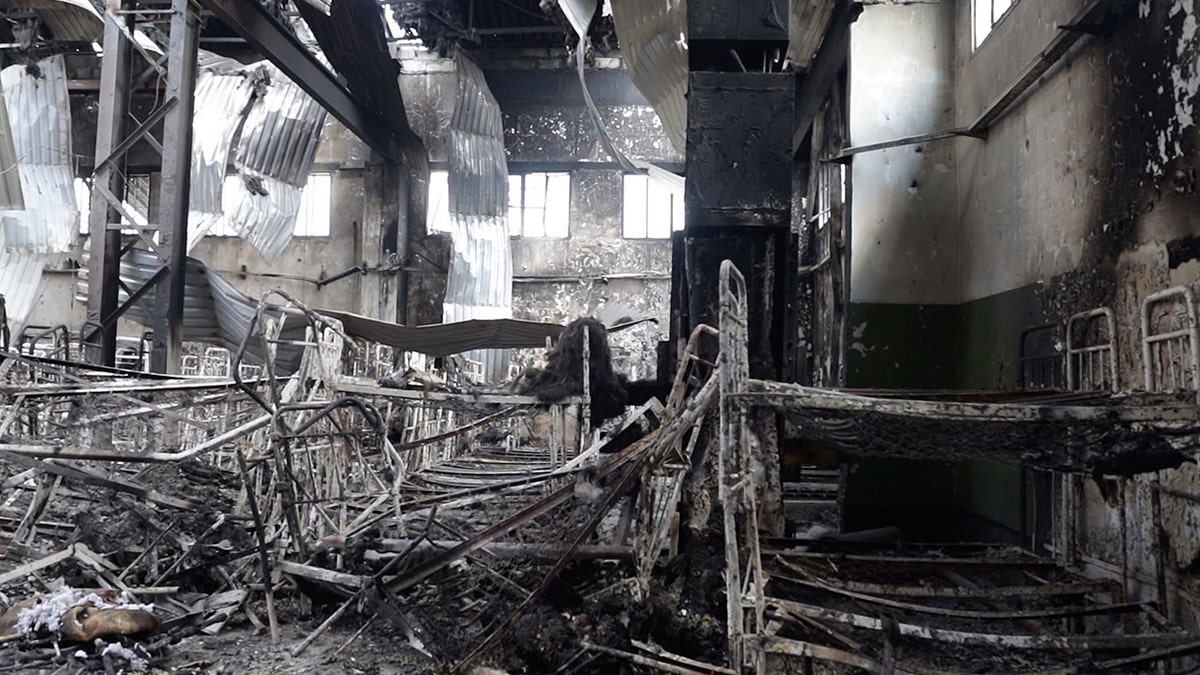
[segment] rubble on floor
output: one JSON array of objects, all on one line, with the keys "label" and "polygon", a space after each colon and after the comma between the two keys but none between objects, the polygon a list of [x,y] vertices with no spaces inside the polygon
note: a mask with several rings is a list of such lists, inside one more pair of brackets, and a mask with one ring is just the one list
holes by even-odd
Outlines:
[{"label": "rubble on floor", "polygon": [[[1027,553],[966,546],[925,549],[892,536],[815,536],[804,540],[761,537],[764,447],[748,426],[744,339],[735,328],[738,300],[727,293],[720,331],[702,326],[686,345],[670,395],[630,410],[601,433],[591,428],[596,342],[557,350],[559,360],[579,360],[568,389],[551,397],[456,386],[425,386],[420,378],[378,384],[397,364],[345,336],[338,322],[293,306],[282,320],[307,323],[299,372],[284,377],[271,362],[254,367],[241,361],[250,340],[271,356],[282,327],[268,320],[229,353],[207,353],[189,376],[166,377],[90,366],[45,355],[5,353],[0,364],[0,526],[5,542],[0,551],[0,669],[40,671],[307,672],[334,664],[345,672],[734,673],[756,664],[762,672],[968,672],[1067,673],[1138,669],[1200,651],[1198,637],[1168,626],[1151,603],[1127,602],[1118,589]],[[704,359],[720,340],[720,360]]]},{"label": "rubble on floor", "polygon": [[[658,552],[680,542],[676,513],[690,456],[717,397],[710,365],[699,361],[668,407],[654,400],[613,425],[627,442],[620,448],[590,429],[591,382],[615,380],[605,355],[575,367],[567,392],[516,394],[466,387],[428,387],[416,377],[398,387],[375,384],[393,365],[342,334],[337,323],[298,309],[284,318],[311,324],[299,371],[291,377],[240,362],[245,344],[203,375],[167,378],[26,354],[3,354],[0,465],[5,488],[0,521],[7,542],[0,560],[0,590],[5,607],[0,665],[62,672],[167,668],[192,672],[274,668],[228,648],[197,659],[198,643],[257,633],[263,650],[286,662],[341,661],[362,656],[363,644],[384,638],[393,646],[363,668],[395,668],[399,672],[555,672],[631,669],[633,660],[670,660],[673,650],[720,660],[725,636],[708,602],[683,576],[660,565]],[[529,445],[529,419],[543,417],[540,443]],[[707,554],[698,540],[673,563]],[[588,359],[592,350],[575,345],[559,352]],[[698,626],[712,634],[706,643],[694,642]],[[272,338],[250,334],[268,354]],[[681,602],[695,608],[692,616],[675,616]],[[280,335],[280,327],[268,322],[264,335]]]}]

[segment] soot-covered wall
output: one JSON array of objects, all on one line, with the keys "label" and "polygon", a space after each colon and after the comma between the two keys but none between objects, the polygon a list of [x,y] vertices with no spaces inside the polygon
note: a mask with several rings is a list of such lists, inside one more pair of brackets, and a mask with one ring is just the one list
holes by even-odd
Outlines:
[{"label": "soot-covered wall", "polygon": [[[955,273],[919,294],[875,304],[871,297],[852,307],[852,384],[1011,389],[1022,384],[1021,334],[1044,322],[1061,325],[1074,313],[1102,306],[1115,315],[1120,389],[1145,387],[1139,314],[1148,295],[1173,286],[1200,288],[1200,197],[1197,193],[1197,95],[1200,90],[1200,37],[1195,0],[1138,0],[1110,4],[1113,12],[1095,34],[1085,36],[988,129],[986,139],[964,138],[934,142],[938,152],[951,152],[955,190],[943,196],[954,205],[941,224],[957,243]],[[1152,597],[1160,559],[1172,589],[1172,616],[1193,624],[1199,594],[1200,526],[1194,504],[1170,491],[1195,493],[1200,474],[1192,462],[1179,469],[1127,479],[1084,480],[1081,547],[1091,571],[1127,578],[1131,596]],[[953,126],[968,126],[1015,81],[1086,4],[1085,0],[1021,0],[978,48],[971,36],[971,1],[959,0],[954,5]],[[950,489],[954,503],[1014,530],[1021,528],[1020,477],[1014,467],[963,464]],[[856,245],[856,263],[884,267],[883,283],[901,285],[911,280],[904,256],[914,243],[907,239],[884,250]],[[1165,547],[1154,545],[1157,525],[1151,505],[1155,482],[1160,484]],[[911,208],[899,195],[889,205],[901,213],[888,221],[903,223]],[[1182,305],[1153,322],[1162,329],[1185,314]],[[855,180],[855,200],[880,187]],[[916,241],[930,251],[937,245],[927,237]],[[938,11],[923,3],[909,6],[914,10]],[[1050,353],[1064,349],[1060,333]],[[860,81],[852,69],[851,89]]]},{"label": "soot-covered wall", "polygon": [[[670,240],[635,240],[622,238],[623,174],[604,150],[583,99],[576,73],[560,51],[532,50],[522,58],[480,62],[503,112],[510,174],[531,171],[569,172],[571,181],[569,236],[565,239],[513,238],[513,317],[562,323],[595,312],[610,302],[620,303],[639,315],[651,316],[657,320],[613,335],[616,357],[628,376],[652,377],[655,373],[657,343],[666,336],[669,307]],[[614,60],[604,58],[601,69],[588,70],[589,86],[614,143],[630,157],[679,166],[683,158],[673,150],[656,116]],[[435,166],[446,160],[446,138],[455,96],[453,63],[405,47],[401,81],[413,126],[424,138]],[[490,64],[504,65],[504,70],[489,70]]]}]

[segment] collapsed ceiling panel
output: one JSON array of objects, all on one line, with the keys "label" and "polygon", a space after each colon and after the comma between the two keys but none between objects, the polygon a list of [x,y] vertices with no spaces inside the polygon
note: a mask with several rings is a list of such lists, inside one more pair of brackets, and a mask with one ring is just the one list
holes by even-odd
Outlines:
[{"label": "collapsed ceiling panel", "polygon": [[[214,344],[233,350],[238,348],[242,338],[249,330],[251,321],[256,311],[257,303],[243,294],[199,260],[187,258],[185,296],[182,328],[184,340]],[[153,279],[161,267],[161,262],[153,252],[135,248],[127,252],[121,259],[120,277],[122,282],[119,301],[123,304],[129,300],[130,294],[126,289],[137,289]],[[153,325],[154,299],[152,294],[139,300],[128,311],[127,318],[148,327]],[[292,344],[279,343],[277,361],[286,368],[294,368],[299,359],[301,348]],[[294,321],[291,333],[286,325],[280,340],[299,341],[303,339],[303,325]],[[253,363],[262,363],[262,341],[252,341],[248,347],[248,360]],[[76,297],[82,300],[86,298],[88,278],[85,266],[76,287]]]},{"label": "collapsed ceiling panel", "polygon": [[27,65],[15,65],[0,71],[0,88],[5,92],[4,101],[15,151],[25,210],[9,212],[4,218],[6,249],[42,252],[64,252],[71,249],[77,234],[78,212],[75,202],[70,110],[67,86],[67,75],[62,55]]},{"label": "collapsed ceiling panel", "polygon": [[245,71],[240,64],[202,54],[200,71],[196,83],[193,143],[190,177],[188,249],[192,249],[223,217],[222,197],[230,152],[254,93],[254,75]]},{"label": "collapsed ceiling panel", "polygon": [[[196,91],[189,216],[189,251],[218,224],[222,232],[235,234],[249,241],[267,261],[277,259],[291,240],[300,205],[302,191],[318,149],[327,114],[319,104],[269,62],[246,65],[206,53],[202,55]],[[240,180],[226,181],[226,173],[231,155]]]},{"label": "collapsed ceiling panel", "polygon": [[297,3],[297,9],[311,30],[325,57],[339,75],[345,78],[347,88],[367,109],[376,113],[380,122],[391,132],[410,167],[427,172],[428,159],[422,141],[408,125],[404,102],[399,86],[399,65],[392,57],[387,41],[381,5],[374,0],[336,0],[326,13],[306,2]]},{"label": "collapsed ceiling panel", "polygon": [[612,13],[625,61],[626,68],[634,84],[650,103],[659,117],[666,133],[676,151],[682,154],[686,146],[687,106],[686,96],[688,73],[686,31],[687,0],[673,0],[651,3],[638,0],[611,0]]},{"label": "collapsed ceiling panel", "polygon": [[234,162],[242,181],[232,181],[232,194],[226,196],[226,215],[232,227],[268,260],[276,260],[291,240],[300,203],[301,193],[315,158],[327,114],[325,109],[271,64],[263,63],[259,68],[270,77],[264,94],[254,101],[243,127]]},{"label": "collapsed ceiling panel", "polygon": [[[446,323],[474,319],[503,319],[512,317],[512,259],[507,220],[507,192],[508,174],[500,107],[486,82],[482,69],[460,52],[456,57],[458,77],[458,96],[451,123],[449,157],[449,184],[452,254],[443,311]],[[507,376],[508,352],[493,350],[468,354],[468,358],[483,363],[485,377],[494,382]]]},{"label": "collapsed ceiling panel", "polygon": [[102,42],[104,26],[103,18],[89,0],[15,0],[8,9],[18,11],[34,11],[50,32],[54,40],[76,42]]}]

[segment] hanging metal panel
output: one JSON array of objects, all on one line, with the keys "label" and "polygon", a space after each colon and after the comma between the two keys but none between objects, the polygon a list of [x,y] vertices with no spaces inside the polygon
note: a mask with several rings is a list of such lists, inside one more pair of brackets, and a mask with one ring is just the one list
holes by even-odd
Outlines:
[{"label": "hanging metal panel", "polygon": [[18,157],[10,127],[2,86],[0,86],[0,215],[5,211],[24,209],[24,204],[17,164]]},{"label": "hanging metal panel", "polygon": [[559,0],[558,4],[577,35],[586,35],[597,7],[597,0]]},{"label": "hanging metal panel", "polygon": [[0,247],[0,295],[4,299],[10,335],[16,336],[25,324],[36,305],[42,291],[43,271],[45,263],[45,255],[18,251],[7,251]]},{"label": "hanging metal panel", "polygon": [[262,97],[256,100],[247,117],[237,149],[235,164],[240,173],[249,173],[274,178],[298,187],[304,186],[319,144],[326,117],[324,109],[273,65],[265,62],[259,66],[270,80]]},{"label": "hanging metal panel", "polygon": [[[474,319],[503,319],[512,317],[512,261],[507,222],[508,176],[500,109],[479,67],[461,53],[456,58],[458,74],[458,95],[451,123],[449,158],[449,184],[452,255],[443,310],[445,323]],[[483,363],[483,375],[492,382],[507,377],[510,357],[508,350],[485,350],[467,353],[467,359]]]},{"label": "hanging metal panel", "polygon": [[227,74],[218,71],[230,65],[221,60],[213,60],[210,67],[202,67],[197,79],[189,200],[189,250],[223,218],[223,203],[222,198],[230,151],[254,92],[256,70],[241,69]]},{"label": "hanging metal panel", "polygon": [[4,214],[7,249],[43,252],[66,252],[74,244],[78,229],[78,211],[75,201],[72,166],[71,123],[66,70],[62,56],[54,56],[30,65],[11,66],[0,72],[0,88],[5,92],[4,101],[10,125],[25,209]]},{"label": "hanging metal panel", "polygon": [[663,0],[656,2],[641,0],[611,0],[612,14],[628,73],[635,86],[651,104],[658,116],[668,137],[676,151],[682,154],[686,146],[688,65],[687,48],[687,0]]},{"label": "hanging metal panel", "polygon": [[292,239],[301,203],[301,188],[272,178],[253,178],[250,182],[255,186],[255,190],[248,189],[245,175],[233,180],[226,186],[224,198],[224,216],[240,237],[251,243],[267,261],[277,260]]},{"label": "hanging metal panel", "polygon": [[326,118],[326,111],[273,65],[263,63],[257,67],[269,78],[265,90],[250,108],[238,143],[235,162],[241,181],[231,182],[229,193],[224,198],[225,218],[234,231],[251,243],[267,261],[278,259],[291,240],[299,208],[301,188],[305,185],[319,145]]}]

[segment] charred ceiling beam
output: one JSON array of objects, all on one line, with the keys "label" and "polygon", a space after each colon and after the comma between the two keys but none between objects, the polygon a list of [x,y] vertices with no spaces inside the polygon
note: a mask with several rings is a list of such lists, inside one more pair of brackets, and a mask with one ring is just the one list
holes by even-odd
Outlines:
[{"label": "charred ceiling beam", "polygon": [[231,29],[254,46],[360,139],[385,156],[394,157],[397,153],[397,135],[387,123],[357,98],[289,32],[256,1],[236,0],[199,0],[201,5],[219,18]]},{"label": "charred ceiling beam", "polygon": [[795,113],[795,128],[793,136],[793,155],[798,151],[811,128],[812,124],[822,105],[848,60],[850,41],[850,26],[862,11],[862,3],[849,0],[836,0],[837,4],[830,20],[828,28],[810,68],[797,89]]},{"label": "charred ceiling beam", "polygon": [[388,129],[398,148],[398,152],[385,153],[386,158],[399,159],[400,152],[408,166],[421,172],[427,171],[428,156],[422,140],[410,127],[398,79],[401,69],[389,50],[381,5],[376,0],[340,0],[332,4],[328,15],[306,3],[297,4],[297,9],[314,36],[323,54],[335,70],[344,77],[351,96],[362,103],[380,119],[390,123]]}]

